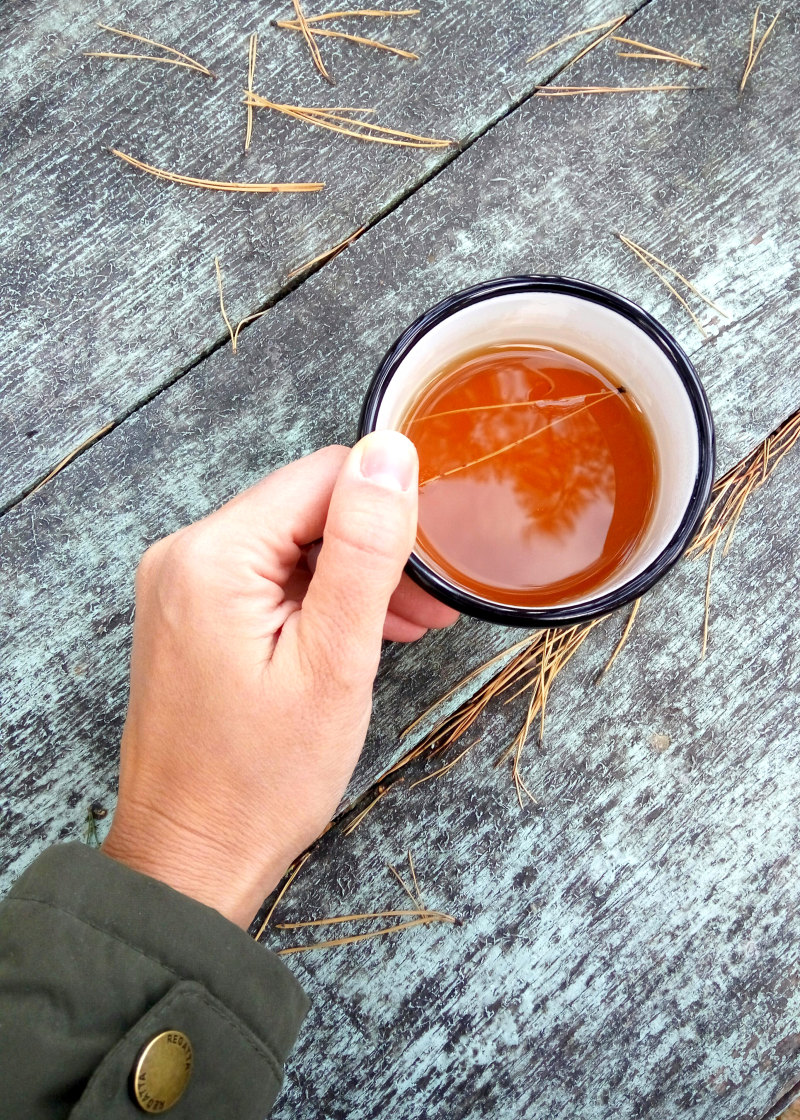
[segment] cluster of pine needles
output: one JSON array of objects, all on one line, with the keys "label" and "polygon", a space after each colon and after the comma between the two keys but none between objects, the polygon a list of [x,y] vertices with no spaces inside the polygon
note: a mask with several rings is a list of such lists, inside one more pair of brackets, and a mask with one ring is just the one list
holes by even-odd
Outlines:
[{"label": "cluster of pine needles", "polygon": [[[281,948],[277,950],[278,955],[288,955],[333,948],[391,935],[414,928],[438,923],[455,924],[456,919],[450,915],[427,907],[423,900],[412,855],[409,850],[407,856],[412,886],[410,886],[397,869],[390,864],[386,866],[410,900],[413,907],[403,909],[392,907],[376,911],[329,916],[310,920],[277,923],[273,928],[282,931],[289,931],[315,929],[326,926],[347,925],[355,923],[373,923],[390,919],[403,919],[388,925],[334,938]],[[256,935],[256,940],[260,939],[267,928],[270,920],[289,887],[307,860],[310,853],[306,853],[291,871]]]}]

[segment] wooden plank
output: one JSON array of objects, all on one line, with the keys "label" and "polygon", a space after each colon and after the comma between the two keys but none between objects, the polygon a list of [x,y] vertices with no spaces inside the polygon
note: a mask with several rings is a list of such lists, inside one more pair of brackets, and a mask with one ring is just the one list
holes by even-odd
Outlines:
[{"label": "wooden plank", "polygon": [[[289,1064],[287,1085],[274,1118],[369,1117],[581,1117],[585,1120],[706,1120],[710,1115],[756,1120],[800,1078],[800,952],[794,930],[800,913],[800,838],[793,776],[799,760],[797,721],[799,619],[793,604],[800,589],[796,515],[800,454],[753,501],[734,552],[718,568],[714,594],[712,644],[705,662],[698,660],[697,613],[703,586],[702,565],[685,564],[648,596],[629,644],[600,688],[592,683],[610,643],[591,639],[555,686],[544,752],[529,752],[525,773],[540,806],[523,810],[491,763],[507,733],[507,719],[499,705],[484,724],[482,742],[447,776],[390,794],[351,836],[333,835],[300,874],[274,920],[292,921],[406,905],[402,892],[384,868],[412,851],[425,903],[460,918],[461,926],[433,925],[361,944],[284,958],[311,997],[311,1013]],[[345,933],[345,927],[271,932],[266,942],[275,949]]]},{"label": "wooden plank", "polygon": [[[533,45],[558,33],[562,22],[576,26],[601,22],[619,10],[618,0],[561,0],[557,16],[517,0],[503,5],[501,19],[491,5],[474,4],[467,22],[460,7],[431,0],[420,17],[367,28],[419,51],[418,63],[338,42],[324,47],[339,84],[333,92],[316,72],[300,37],[272,27],[271,19],[292,13],[289,5],[245,0],[208,9],[187,0],[137,0],[121,11],[108,0],[93,6],[92,16],[173,45],[206,62],[219,74],[218,82],[178,67],[83,58],[82,50],[136,50],[136,46],[97,29],[88,11],[29,0],[20,19],[19,5],[5,4],[0,12],[0,38],[6,47],[0,66],[0,101],[4,110],[0,280],[8,321],[2,356],[0,509],[16,500],[68,453],[113,419],[119,420],[227,338],[218,309],[212,259],[221,258],[230,314],[236,323],[287,291],[287,273],[387,211],[453,156],[450,150],[423,152],[354,141],[265,112],[257,114],[250,153],[243,153],[245,112],[240,100],[246,78],[248,39],[254,29],[261,35],[255,87],[269,97],[294,103],[370,105],[381,123],[418,133],[450,136],[464,145],[554,72],[571,48],[526,66]],[[156,166],[206,178],[245,181],[326,181],[322,194],[274,196],[227,195],[164,184],[117,162],[107,148],[116,147]]]},{"label": "wooden plank", "polygon": [[[718,422],[723,467],[742,455],[798,404],[798,373],[786,332],[798,310],[797,227],[784,221],[798,206],[798,185],[789,173],[771,180],[777,197],[764,190],[764,175],[753,169],[760,151],[776,174],[790,166],[799,127],[779,99],[796,97],[796,77],[766,95],[754,87],[742,106],[732,93],[717,97],[714,132],[703,106],[683,95],[678,99],[533,102],[504,121],[433,182],[254,326],[239,360],[220,350],[77,460],[49,485],[1,519],[5,575],[0,606],[6,636],[1,670],[7,749],[3,760],[8,820],[2,867],[7,884],[48,842],[79,833],[90,800],[113,800],[119,733],[124,712],[133,571],[146,543],[201,515],[279,463],[334,440],[351,441],[364,387],[382,352],[406,322],[439,297],[460,285],[503,272],[549,270],[582,275],[640,299],[664,318],[690,348],[708,384]],[[451,633],[432,636],[414,650],[390,649],[384,664],[369,745],[352,787],[355,795],[398,755],[397,731],[452,682],[453,675],[510,640],[507,632],[465,621]],[[688,273],[738,318],[706,344],[647,273],[609,235],[625,218],[625,228]],[[739,22],[725,11],[689,9],[685,22],[714,63],[715,80],[727,91],[736,85]],[[788,72],[792,41],[776,37],[771,58],[777,73]],[[634,25],[642,38],[659,35],[652,4]],[[735,195],[736,223],[725,215]],[[657,181],[665,206],[650,192]]]}]

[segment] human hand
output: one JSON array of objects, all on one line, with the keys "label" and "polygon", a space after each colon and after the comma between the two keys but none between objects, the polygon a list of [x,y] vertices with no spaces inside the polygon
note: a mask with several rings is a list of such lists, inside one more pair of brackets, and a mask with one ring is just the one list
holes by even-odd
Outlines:
[{"label": "human hand", "polygon": [[[103,847],[106,854],[213,907],[244,928],[297,854],[319,835],[335,811],[363,747],[383,636],[404,642],[458,618],[401,574],[416,533],[418,464],[414,445],[396,432],[370,434],[351,450],[331,446],[275,472],[207,518],[156,543],[145,554],[138,570],[129,709],[123,734],[118,808]],[[311,576],[305,547],[323,537]]]}]

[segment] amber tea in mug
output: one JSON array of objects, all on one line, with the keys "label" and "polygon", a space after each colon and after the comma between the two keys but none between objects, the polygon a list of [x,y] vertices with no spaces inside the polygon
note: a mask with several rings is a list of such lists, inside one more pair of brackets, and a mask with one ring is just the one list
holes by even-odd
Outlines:
[{"label": "amber tea in mug", "polygon": [[650,425],[632,393],[610,372],[573,353],[543,345],[491,346],[460,357],[438,372],[409,408],[399,427],[416,445],[420,460],[418,543],[428,558],[459,585],[484,598],[511,605],[549,606],[591,595],[631,554],[647,529],[656,490],[656,457]]},{"label": "amber tea in mug", "polygon": [[467,614],[510,625],[566,625],[595,618],[639,597],[671,567],[687,547],[706,507],[714,475],[714,433],[708,401],[691,362],[661,324],[641,308],[616,293],[584,281],[554,276],[511,276],[488,281],[446,297],[409,325],[383,357],[365,397],[359,433],[388,428],[402,431],[416,444],[420,457],[419,532],[406,571],[429,592]]}]

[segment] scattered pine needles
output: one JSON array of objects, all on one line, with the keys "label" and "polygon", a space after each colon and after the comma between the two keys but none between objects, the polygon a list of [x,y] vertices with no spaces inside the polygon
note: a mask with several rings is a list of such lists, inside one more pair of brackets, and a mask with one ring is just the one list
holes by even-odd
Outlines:
[{"label": "scattered pine needles", "polygon": [[109,152],[134,167],[169,182],[183,185],[219,191],[254,193],[285,193],[318,191],[324,189],[325,183],[242,183],[218,181],[182,175],[155,167],[113,148]]},{"label": "scattered pine needles", "polygon": [[767,40],[772,32],[781,13],[779,9],[756,46],[755,41],[761,9],[759,5],[756,9],[752,22],[748,56],[739,89],[742,93],[760,54]]},{"label": "scattered pine needles", "polygon": [[164,57],[130,53],[85,51],[84,55],[91,57],[119,59],[126,59],[165,63],[194,70],[212,79],[216,79],[216,74],[207,67],[190,56],[176,49],[151,39],[123,30],[99,23],[99,27],[107,32],[158,48],[175,57]]},{"label": "scattered pine needles", "polygon": [[330,260],[355,242],[366,230],[368,226],[364,225],[350,235],[334,246],[301,265],[291,270],[287,275],[287,279],[291,279],[300,274],[307,271],[321,262]]},{"label": "scattered pine needles", "polygon": [[64,457],[50,472],[47,476],[30,491],[30,494],[34,494],[47,484],[82,452],[107,433],[116,425],[113,420],[104,426],[85,440]]},{"label": "scattered pine needles", "polygon": [[675,277],[706,304],[725,318],[730,319],[729,315],[710,299],[700,292],[694,284],[673,267],[623,234],[617,233],[619,240],[639,258],[658,278],[687,311],[698,330],[705,339],[709,337],[703,325],[686,300],[662,274],[656,266],[667,271]]},{"label": "scattered pine needles", "polygon": [[[257,33],[252,33],[249,40],[248,57],[248,78],[247,91],[251,96],[253,92],[253,87],[257,54],[258,38]],[[245,152],[249,150],[252,136],[253,120],[253,106],[248,102],[246,106],[247,116],[246,132],[244,148]]]},{"label": "scattered pine needles", "polygon": [[284,114],[308,124],[362,140],[404,147],[434,149],[452,147],[455,141],[422,136],[378,125],[363,119],[363,115],[373,114],[374,110],[365,108],[337,107],[322,108],[290,105],[272,102],[261,96],[245,91],[245,102],[257,108],[267,108]]},{"label": "scattered pine needles", "polygon": [[572,59],[568,65],[572,65],[608,38],[618,28],[626,21],[628,15],[622,15],[599,25],[589,27],[567,34],[533,54],[525,61],[532,62],[567,42],[580,37],[599,31],[606,32],[584,48]]},{"label": "scattered pine needles", "polygon": [[682,65],[697,69],[708,69],[705,65],[665,49],[632,39],[612,34],[612,40],[621,44],[638,48],[638,52],[618,52],[618,57],[649,59]]},{"label": "scattered pine needles", "polygon": [[391,917],[402,917],[411,919],[393,925],[370,931],[304,945],[300,945],[277,950],[279,956],[342,946],[392,934],[404,930],[440,922],[454,924],[456,920],[451,915],[428,909],[423,902],[410,850],[408,854],[409,867],[414,885],[412,890],[393,865],[388,865],[388,869],[398,881],[413,904],[413,909],[387,909],[375,912],[340,915],[302,922],[283,923],[275,928],[284,930],[380,919]]}]

